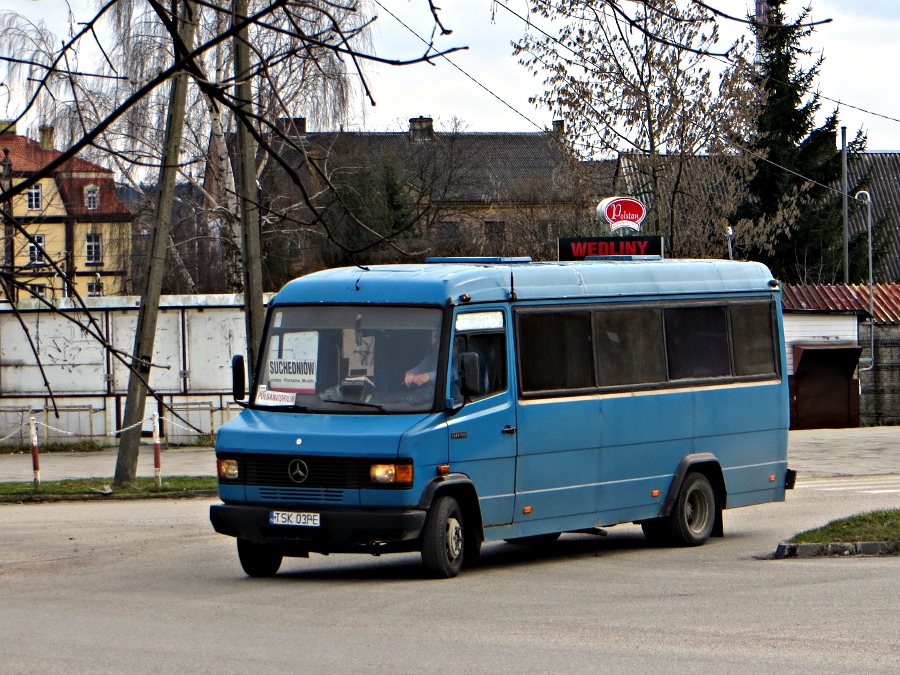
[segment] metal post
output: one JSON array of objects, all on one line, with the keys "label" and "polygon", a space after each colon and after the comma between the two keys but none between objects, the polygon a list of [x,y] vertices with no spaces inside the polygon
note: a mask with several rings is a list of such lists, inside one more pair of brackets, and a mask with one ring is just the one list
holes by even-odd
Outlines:
[{"label": "metal post", "polygon": [[40,491],[40,485],[41,487],[40,471],[39,450],[38,443],[37,426],[35,417],[31,415],[30,420],[31,450],[34,476],[34,491]]},{"label": "metal post", "polygon": [[726,226],[726,236],[728,248],[728,252],[729,260],[734,260],[733,251],[732,241],[733,235],[733,228],[730,226]]},{"label": "metal post", "polygon": [[842,190],[843,236],[843,252],[844,284],[849,284],[849,222],[848,199],[848,171],[846,126],[841,126],[842,146]]},{"label": "metal post", "polygon": [[155,482],[156,487],[161,487],[161,463],[160,440],[160,435],[159,414],[155,411],[152,415],[153,433],[154,466]]},{"label": "metal post", "polygon": [[[869,296],[869,313],[870,317],[869,321],[870,333],[870,363],[867,367],[858,369],[861,372],[874,370],[875,360],[874,323],[875,319],[874,314],[873,271],[872,221],[872,201],[870,193],[864,190],[856,193],[855,199],[866,202],[868,242],[868,252],[869,272],[868,276]],[[860,199],[862,195],[866,196],[864,200]]]}]

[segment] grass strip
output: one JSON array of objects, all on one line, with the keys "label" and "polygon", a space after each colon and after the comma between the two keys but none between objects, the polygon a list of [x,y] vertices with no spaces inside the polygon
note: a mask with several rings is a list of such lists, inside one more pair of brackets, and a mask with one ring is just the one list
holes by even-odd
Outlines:
[{"label": "grass strip", "polygon": [[799,533],[789,540],[793,543],[846,543],[867,542],[900,541],[900,510],[881,510],[856,515],[832,521],[824,526]]},{"label": "grass strip", "polygon": [[112,479],[100,478],[78,479],[42,482],[40,491],[35,491],[33,482],[20,482],[0,483],[0,496],[45,497],[80,495],[100,495],[113,494],[150,495],[165,493],[204,490],[215,490],[217,486],[217,478],[209,476],[173,476],[163,478],[161,487],[156,487],[154,477],[138,477],[133,486],[112,488]]}]

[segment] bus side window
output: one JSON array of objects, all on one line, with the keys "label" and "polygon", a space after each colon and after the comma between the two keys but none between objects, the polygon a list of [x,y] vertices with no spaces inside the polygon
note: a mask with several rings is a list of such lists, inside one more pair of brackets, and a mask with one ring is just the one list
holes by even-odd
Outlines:
[{"label": "bus side window", "polygon": [[747,376],[776,374],[776,348],[773,303],[754,303],[756,304],[735,305],[730,308],[735,374],[739,376]]}]

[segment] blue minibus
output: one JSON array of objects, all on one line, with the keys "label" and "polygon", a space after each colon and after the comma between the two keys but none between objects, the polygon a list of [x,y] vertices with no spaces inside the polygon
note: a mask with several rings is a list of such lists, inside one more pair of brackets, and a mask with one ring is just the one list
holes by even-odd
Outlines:
[{"label": "blue minibus", "polygon": [[211,506],[210,517],[216,531],[236,538],[240,563],[248,576],[274,576],[285,557],[356,552],[375,554],[419,551],[428,574],[447,579],[479,559],[482,543],[502,540],[538,545],[551,543],[563,532],[602,533],[602,528],[624,523],[640,524],[649,542],[693,547],[723,533],[723,509],[783,500],[796,475],[786,466],[789,413],[779,284],[763,264],[715,260],[643,259],[635,256],[570,262],[532,262],[526,258],[443,258],[415,264],[329,269],[290,281],[270,302],[263,341],[248,393],[242,356],[233,360],[234,396],[245,409],[220,429],[216,444],[220,504]]}]

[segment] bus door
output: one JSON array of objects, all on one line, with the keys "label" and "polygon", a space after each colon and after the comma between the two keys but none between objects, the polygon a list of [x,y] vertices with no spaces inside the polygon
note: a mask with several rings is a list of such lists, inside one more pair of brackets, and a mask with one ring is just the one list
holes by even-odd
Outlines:
[{"label": "bus door", "polygon": [[[474,483],[478,493],[485,527],[509,524],[512,520],[517,442],[515,405],[509,384],[508,368],[509,338],[507,309],[503,308],[483,310],[460,312],[455,319],[447,398],[458,412],[448,416],[451,472],[466,474]],[[466,352],[477,355],[481,382],[479,393],[466,399],[461,396],[459,384],[459,356]]]},{"label": "bus door", "polygon": [[516,472],[515,536],[528,536],[549,531],[561,531],[595,526],[603,476],[600,450],[603,444],[603,421],[601,417],[600,396],[596,393],[590,311],[582,308],[561,308],[536,306],[517,308],[516,315],[518,376],[521,395],[518,414],[519,455]]}]

